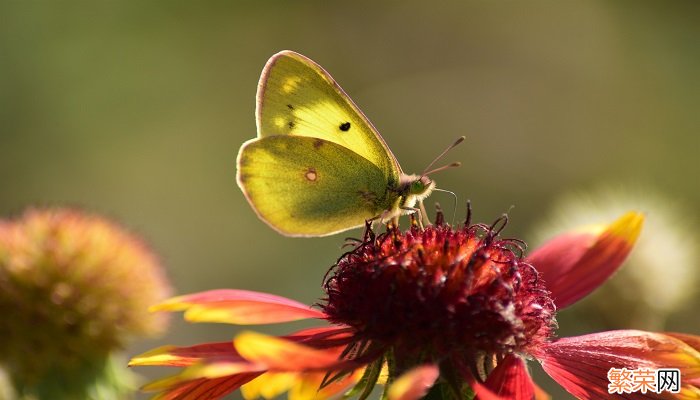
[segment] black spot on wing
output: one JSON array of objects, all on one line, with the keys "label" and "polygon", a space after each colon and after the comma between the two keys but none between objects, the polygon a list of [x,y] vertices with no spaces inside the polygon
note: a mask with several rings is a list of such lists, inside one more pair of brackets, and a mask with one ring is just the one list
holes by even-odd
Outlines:
[{"label": "black spot on wing", "polygon": [[345,122],[341,124],[340,123],[339,129],[344,132],[350,131],[349,130],[351,126],[351,123],[349,122]]},{"label": "black spot on wing", "polygon": [[316,149],[318,149],[325,144],[325,141],[317,138],[318,139],[315,139],[313,143],[313,147]]},{"label": "black spot on wing", "polygon": [[287,104],[287,106],[290,110],[294,110],[294,108],[291,104]]},{"label": "black spot on wing", "polygon": [[288,123],[288,127],[291,129],[293,129],[295,126],[295,122],[290,120]]}]

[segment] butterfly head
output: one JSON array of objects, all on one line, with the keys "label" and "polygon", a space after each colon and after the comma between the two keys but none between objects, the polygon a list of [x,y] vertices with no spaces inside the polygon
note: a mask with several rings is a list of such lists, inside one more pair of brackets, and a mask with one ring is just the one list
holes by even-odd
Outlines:
[{"label": "butterfly head", "polygon": [[436,186],[435,182],[425,175],[404,175],[401,180],[402,182],[400,192],[404,199],[403,204],[404,207],[413,207],[417,202],[421,201],[429,196]]},{"label": "butterfly head", "polygon": [[458,139],[430,163],[420,175],[403,175],[401,178],[402,195],[404,196],[404,207],[412,207],[418,202],[420,202],[429,196],[435,188],[435,182],[430,179],[428,175],[451,168],[460,166],[462,163],[456,162],[437,168],[432,169],[430,168],[450,150],[464,141],[465,137],[463,136]]},{"label": "butterfly head", "polygon": [[427,197],[432,191],[435,187],[435,182],[426,176],[421,176],[411,182],[409,188],[409,195],[417,196],[417,200],[421,200]]}]

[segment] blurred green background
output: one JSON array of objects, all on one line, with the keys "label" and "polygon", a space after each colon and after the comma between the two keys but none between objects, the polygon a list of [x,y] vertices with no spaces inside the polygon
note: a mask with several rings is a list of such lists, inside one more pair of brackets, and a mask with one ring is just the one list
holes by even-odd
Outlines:
[{"label": "blurred green background", "polygon": [[[461,160],[464,167],[435,175],[438,186],[456,192],[461,202],[456,214],[462,219],[465,200],[471,198],[477,222],[490,222],[514,205],[506,234],[532,240],[533,226],[546,217],[559,195],[604,183],[649,187],[685,205],[694,206],[700,199],[698,152],[700,148],[700,46],[700,2],[590,1],[308,2],[271,1],[265,2],[5,2],[0,3],[0,208],[3,217],[15,214],[28,205],[61,204],[77,206],[111,216],[146,238],[161,256],[179,294],[225,287],[271,292],[312,304],[321,295],[321,277],[340,254],[344,236],[360,236],[359,232],[318,239],[291,239],[280,236],[256,218],[235,183],[235,159],[241,143],[255,135],[254,98],[259,74],[268,57],[282,49],[296,50],[318,62],[333,75],[377,127],[407,172],[419,171],[458,135],[467,135],[467,142],[450,153],[447,161]],[[184,345],[232,337],[235,327],[184,324],[177,315],[167,338],[138,343],[127,351],[132,355],[165,342]],[[691,307],[669,320],[667,329],[699,333],[699,322]],[[585,333],[567,322],[562,313],[560,335]],[[438,201],[451,213],[451,197],[437,193],[427,203]],[[698,226],[697,214],[683,214],[691,225]]]}]

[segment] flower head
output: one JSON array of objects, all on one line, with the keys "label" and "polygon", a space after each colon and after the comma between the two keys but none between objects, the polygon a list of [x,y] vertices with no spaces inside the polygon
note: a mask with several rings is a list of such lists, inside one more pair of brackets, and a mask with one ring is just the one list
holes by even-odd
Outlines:
[{"label": "flower head", "polygon": [[[644,217],[632,211],[606,226],[578,230],[556,237],[524,258],[522,241],[499,238],[504,219],[491,226],[468,223],[455,229],[446,225],[439,214],[437,225],[421,228],[414,225],[405,232],[393,227],[376,236],[368,226],[364,239],[340,258],[324,280],[326,296],[318,305],[321,311],[276,296],[235,290],[215,291],[178,297],[156,308],[170,310],[185,310],[188,319],[241,323],[282,322],[308,317],[328,320],[331,325],[277,338],[247,331],[235,337],[232,343],[220,343],[183,348],[164,347],[134,358],[131,365],[168,365],[186,367],[180,374],[150,384],[146,389],[160,391],[163,399],[216,399],[242,386],[245,398],[269,397],[290,389],[290,398],[324,398],[346,391],[347,396],[367,397],[378,382],[386,385],[389,400],[422,398],[429,390],[442,398],[517,399],[544,398],[545,394],[534,384],[526,368],[526,360],[537,359],[552,377],[580,399],[607,398],[607,373],[611,368],[656,367],[679,368],[684,384],[683,396],[697,389],[700,376],[700,337],[677,334],[661,334],[638,331],[617,331],[560,339],[554,338],[555,309],[566,307],[592,291],[615,271],[629,253],[639,233]],[[680,398],[681,394],[668,394],[667,398]],[[255,310],[265,310],[263,317]]]},{"label": "flower head", "polygon": [[[107,360],[110,352],[120,348],[135,336],[153,336],[165,328],[163,318],[149,318],[146,311],[149,303],[162,300],[170,290],[158,260],[140,240],[105,218],[67,208],[29,209],[16,219],[0,221],[0,303],[2,342],[0,346],[0,363],[4,364],[20,390],[54,384],[68,387],[70,379],[89,380],[86,376],[99,370],[115,374]],[[57,393],[51,398],[60,398]]]},{"label": "flower head", "polygon": [[374,344],[365,351],[374,351],[378,348],[392,349],[398,364],[416,365],[423,362],[447,362],[452,358],[460,360],[476,360],[484,354],[522,353],[539,346],[548,338],[554,325],[554,304],[535,269],[521,259],[522,243],[518,241],[497,239],[498,232],[495,228],[478,224],[457,229],[442,224],[421,229],[415,226],[406,232],[393,229],[373,240],[368,240],[342,257],[335,266],[325,284],[327,296],[321,307],[330,322],[353,327],[357,342],[370,342]]}]

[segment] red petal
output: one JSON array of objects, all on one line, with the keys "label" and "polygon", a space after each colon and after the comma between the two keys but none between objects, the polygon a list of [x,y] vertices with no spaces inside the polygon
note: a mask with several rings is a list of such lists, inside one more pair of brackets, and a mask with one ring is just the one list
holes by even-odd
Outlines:
[{"label": "red petal", "polygon": [[528,372],[524,361],[519,357],[515,355],[510,355],[503,359],[498,365],[489,375],[485,383],[481,384],[477,382],[470,383],[477,395],[477,400],[532,400],[535,396],[535,386]]},{"label": "red petal", "polygon": [[485,385],[495,393],[506,398],[519,399],[531,399],[534,395],[534,384],[527,370],[524,362],[520,357],[513,355],[508,355],[487,378]]},{"label": "red petal", "polygon": [[629,212],[609,225],[602,227],[593,227],[557,236],[534,251],[526,259],[537,269],[551,292],[557,308],[561,309],[575,302],[589,294],[611,276],[621,265],[631,250],[641,230],[644,218],[641,213]]},{"label": "red petal", "polygon": [[220,399],[237,389],[244,384],[257,377],[261,373],[250,373],[220,378],[210,379],[197,379],[181,383],[155,396],[153,400],[213,400]]},{"label": "red petal", "polygon": [[306,305],[283,297],[264,293],[242,290],[223,289],[197,293],[173,298],[150,309],[154,311],[178,311],[185,310],[185,319],[192,322],[215,322],[237,324],[242,325],[275,323],[286,322],[310,318],[324,318],[325,314]]},{"label": "red petal", "polygon": [[264,371],[257,366],[246,362],[228,362],[216,361],[214,362],[205,362],[191,366],[182,370],[179,374],[152,382],[143,387],[142,390],[159,392],[156,399],[186,399],[190,400],[217,399],[222,397],[263,373]]},{"label": "red petal", "polygon": [[299,331],[290,335],[283,336],[283,338],[307,345],[318,349],[341,346],[349,344],[354,338],[354,329],[343,326],[333,326],[329,327],[322,327],[310,328]]},{"label": "red petal", "polygon": [[682,333],[668,332],[664,332],[664,336],[665,335],[673,337],[682,341],[693,348],[697,351],[700,351],[700,336]]},{"label": "red petal", "polygon": [[237,353],[231,342],[223,342],[219,343],[210,343],[186,347],[165,346],[155,349],[149,351],[133,358],[129,361],[129,366],[144,366],[148,365],[179,366],[177,367],[189,366],[207,359],[211,359],[224,360],[233,362],[240,361],[245,361]]},{"label": "red petal", "polygon": [[433,364],[416,367],[403,374],[391,384],[388,390],[388,400],[415,400],[423,397],[434,383],[439,375],[439,368]]},{"label": "red petal", "polygon": [[[700,376],[700,353],[681,341],[663,334],[631,330],[606,332],[560,339],[545,346],[542,353],[537,356],[545,371],[569,392],[580,399],[607,399],[612,396],[608,393],[608,381],[607,373],[612,368],[626,368],[630,369],[645,368],[677,368],[681,370],[681,382],[685,383]],[[639,393],[631,393],[627,398],[650,398]],[[675,398],[666,391],[663,398]]]}]

